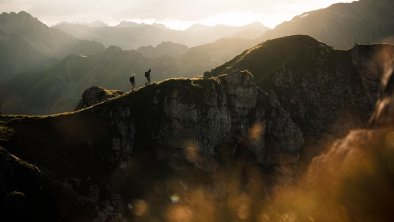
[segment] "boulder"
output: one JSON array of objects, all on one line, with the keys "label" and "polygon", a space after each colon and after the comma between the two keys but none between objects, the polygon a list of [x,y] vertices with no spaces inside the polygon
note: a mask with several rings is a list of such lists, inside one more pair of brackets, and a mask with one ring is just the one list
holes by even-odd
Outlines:
[{"label": "boulder", "polygon": [[107,100],[118,96],[123,95],[123,92],[119,90],[109,90],[101,88],[96,86],[92,86],[84,91],[80,100],[78,104],[77,105],[75,110],[78,110],[86,108]]}]

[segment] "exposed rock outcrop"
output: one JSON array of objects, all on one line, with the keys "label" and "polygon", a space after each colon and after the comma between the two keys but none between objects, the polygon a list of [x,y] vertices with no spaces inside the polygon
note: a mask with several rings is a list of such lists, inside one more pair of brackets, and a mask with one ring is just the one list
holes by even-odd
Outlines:
[{"label": "exposed rock outcrop", "polygon": [[[157,134],[152,137],[157,138],[160,143],[167,146],[183,148],[194,147],[206,158],[212,159],[215,153],[215,148],[224,143],[240,144],[242,140],[261,164],[267,161],[273,153],[282,153],[297,154],[303,142],[302,134],[300,130],[293,122],[289,116],[282,108],[274,93],[265,93],[258,88],[254,82],[252,74],[247,71],[238,70],[219,77],[205,80],[195,79],[188,82],[192,88],[176,87],[172,88],[165,96],[159,95],[154,97],[154,101],[161,105],[164,112],[160,122],[162,123]],[[254,138],[250,138],[252,130],[258,131]]]},{"label": "exposed rock outcrop", "polygon": [[[171,160],[180,156],[182,160],[189,161],[206,170],[212,171],[217,164],[214,158],[217,147],[223,144],[244,144],[255,157],[260,164],[273,161],[272,154],[288,154],[296,157],[303,142],[302,132],[292,121],[289,114],[283,110],[274,92],[265,93],[255,85],[251,72],[238,70],[216,78],[206,79],[177,79],[165,81],[157,85],[152,85],[134,94],[126,95],[121,103],[129,103],[121,105],[109,105],[97,106],[86,112],[104,117],[106,121],[110,121],[110,130],[111,134],[110,145],[102,156],[110,162],[125,161],[142,147],[136,135],[144,135],[144,140],[158,144],[162,147],[173,147],[177,149],[165,151],[158,149],[158,153],[167,153],[165,158]],[[200,156],[198,163],[189,159],[184,151],[188,149],[194,149]],[[251,139],[249,134],[258,133]],[[134,97],[140,100],[133,103]],[[181,155],[174,150],[180,149]],[[158,158],[162,158],[162,154],[158,154]]]},{"label": "exposed rock outcrop", "polygon": [[123,95],[123,92],[119,90],[109,90],[105,89],[95,86],[93,86],[83,92],[81,99],[77,105],[75,110],[79,110],[96,104],[118,96]]}]

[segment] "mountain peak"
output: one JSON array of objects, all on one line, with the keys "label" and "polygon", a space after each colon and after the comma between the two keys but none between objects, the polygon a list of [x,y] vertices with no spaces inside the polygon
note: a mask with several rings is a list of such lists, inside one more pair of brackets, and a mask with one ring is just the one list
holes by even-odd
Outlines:
[{"label": "mountain peak", "polygon": [[17,13],[13,12],[7,13],[2,13],[0,16],[0,23],[4,29],[9,31],[11,32],[22,33],[26,33],[33,30],[38,32],[38,30],[42,31],[48,28],[49,27],[30,14],[25,11],[21,11]]},{"label": "mountain peak", "polygon": [[17,13],[17,15],[24,16],[32,17],[33,19],[33,16],[27,12],[25,11],[21,11]]},{"label": "mountain peak", "polygon": [[129,21],[122,21],[117,25],[115,26],[118,27],[139,27],[144,25],[142,24],[141,24]]}]

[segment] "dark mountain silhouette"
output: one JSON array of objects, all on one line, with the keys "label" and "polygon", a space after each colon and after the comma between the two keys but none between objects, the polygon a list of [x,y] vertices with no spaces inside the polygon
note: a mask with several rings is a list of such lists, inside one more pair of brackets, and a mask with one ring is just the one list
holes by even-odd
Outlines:
[{"label": "dark mountain silhouette", "polygon": [[[392,76],[394,45],[361,45],[347,51],[337,50],[308,36],[297,35],[268,41],[246,51],[227,63],[198,78],[165,80],[101,102],[76,112],[47,116],[0,116],[0,144],[9,150],[0,149],[1,162],[10,173],[4,173],[3,188],[0,193],[4,197],[7,209],[15,209],[6,216],[26,218],[30,216],[44,220],[100,220],[115,221],[121,219],[154,221],[158,218],[194,218],[198,221],[222,221],[258,218],[264,213],[264,218],[295,218],[321,221],[354,218],[360,221],[389,221],[393,207],[391,197],[392,192],[392,118]],[[335,142],[329,152],[314,160],[306,175],[308,182],[298,190],[291,186],[304,165],[309,165],[309,159],[320,154],[328,139]],[[347,137],[348,130],[362,127],[375,127],[362,131],[351,132]],[[112,47],[107,53],[112,56],[124,51]],[[317,204],[299,206],[305,198]],[[367,124],[378,100],[372,125]],[[382,76],[385,81],[385,89],[379,89]],[[377,196],[371,195],[369,187],[376,188]],[[19,157],[33,165],[16,158],[8,153]],[[304,159],[306,153],[312,156]],[[344,211],[338,214],[338,208]],[[32,186],[21,186],[28,183]]]},{"label": "dark mountain silhouette", "polygon": [[97,27],[90,27],[80,24],[61,23],[52,27],[65,31],[65,32],[82,39],[92,40],[100,42],[107,46],[118,46],[125,50],[136,49],[143,46],[156,45],[168,41],[192,47],[213,42],[219,39],[231,37],[240,38],[253,39],[262,35],[262,34],[269,29],[260,23],[254,23],[241,27],[234,27],[222,25],[213,26],[195,25],[184,31],[170,29],[160,24],[154,24],[150,25],[144,24],[139,24],[131,22],[121,22],[119,25],[111,27],[107,26]]},{"label": "dark mountain silhouette", "polygon": [[59,30],[48,27],[37,19],[25,12],[16,13],[2,13],[0,16],[0,80],[19,72],[26,71],[41,70],[70,54],[83,55],[92,55],[100,52],[105,49],[100,43],[84,40],[80,40]]},{"label": "dark mountain silhouette", "polygon": [[381,0],[377,1],[371,0],[361,0],[350,3],[341,3],[335,4],[327,8],[304,13],[295,17],[290,21],[282,23],[273,29],[267,32],[262,36],[261,40],[266,40],[291,35],[302,34],[311,36],[336,48],[343,49],[348,49],[357,44],[386,43],[394,43],[394,17],[392,10],[394,7],[394,1],[390,0]]}]

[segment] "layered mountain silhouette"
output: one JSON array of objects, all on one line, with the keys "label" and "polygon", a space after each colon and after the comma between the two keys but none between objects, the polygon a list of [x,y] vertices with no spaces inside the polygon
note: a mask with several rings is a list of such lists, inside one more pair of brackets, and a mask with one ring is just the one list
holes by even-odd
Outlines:
[{"label": "layered mountain silhouette", "polygon": [[[108,45],[117,45],[125,49],[136,48],[143,45],[156,45],[165,40],[187,45],[194,46],[211,42],[223,37],[230,36],[240,38],[254,39],[258,37],[260,42],[266,40],[285,36],[302,34],[311,36],[336,48],[341,49],[349,49],[356,44],[387,43],[394,43],[393,36],[394,25],[391,10],[394,6],[392,0],[382,0],[378,1],[368,0],[361,0],[350,3],[341,3],[335,4],[327,8],[304,13],[295,17],[291,20],[283,23],[271,30],[263,28],[261,24],[257,23],[253,23],[247,26],[239,28],[229,27],[224,26],[210,27],[199,25],[192,26],[186,32],[205,41],[194,42],[187,40],[181,40],[191,38],[178,33],[177,36],[181,36],[182,39],[175,38],[166,32],[163,34],[164,26],[158,25],[154,25],[148,26],[130,22],[124,22],[120,24],[115,28],[108,27],[90,28],[86,25],[70,24],[60,24],[56,27],[76,36],[83,39],[89,39],[98,41]],[[111,42],[110,37],[104,35],[106,31],[100,31],[100,29],[113,32],[114,39],[119,38],[123,38],[125,31],[113,31],[117,28],[126,28],[140,30],[141,34],[149,36],[150,30],[160,33],[164,35],[162,39],[151,42],[141,42],[142,40],[134,36],[130,36],[126,39],[133,39],[133,41],[124,42],[125,39],[118,39]],[[221,35],[209,33],[211,32],[222,33]],[[141,44],[138,46],[130,46],[130,44]],[[255,34],[265,32],[262,36]],[[150,37],[144,36],[144,40]],[[96,37],[88,37],[93,35]]]},{"label": "layered mountain silhouette", "polygon": [[168,42],[163,42],[159,44],[155,47],[151,46],[145,46],[139,47],[136,51],[141,53],[144,56],[148,58],[157,58],[165,56],[174,57],[172,58],[177,58],[184,54],[188,51],[189,48],[185,45],[175,43],[167,41]]},{"label": "layered mountain silhouette", "polygon": [[269,29],[260,23],[254,23],[244,26],[236,27],[221,25],[213,26],[195,25],[185,30],[172,30],[161,24],[154,24],[150,25],[146,24],[141,24],[130,22],[122,22],[116,26],[98,26],[94,27],[82,24],[61,23],[52,27],[66,32],[78,38],[100,42],[107,46],[118,46],[125,50],[136,49],[143,46],[152,46],[157,45],[163,42],[169,41],[192,47],[213,42],[222,38],[240,38],[253,39],[262,35],[262,34]]},{"label": "layered mountain silhouette", "polygon": [[[158,81],[173,77],[190,77],[215,67],[230,59],[235,55],[256,44],[254,40],[246,41],[239,39],[223,39],[211,44],[190,48],[184,54],[179,55],[185,48],[184,46],[167,42],[154,47],[143,47],[137,50],[126,51],[113,46],[98,54],[90,56],[80,56],[76,55],[68,56],[52,67],[41,72],[31,73],[20,73],[12,78],[0,83],[0,99],[4,113],[35,114],[43,114],[63,112],[73,110],[82,92],[88,87],[94,85],[127,91],[131,88],[128,79],[132,74],[136,74],[136,82],[138,87],[144,85],[146,80],[143,74],[149,67],[153,70],[152,75],[153,81]],[[166,55],[158,57],[154,56],[168,49],[174,57]]]},{"label": "layered mountain silhouette", "polygon": [[78,39],[57,29],[50,28],[26,12],[18,13],[2,13],[0,16],[0,80],[19,72],[41,70],[48,67],[66,56],[71,54],[82,55],[90,55],[98,53],[104,50],[104,46],[96,42]]},{"label": "layered mountain silhouette", "polygon": [[388,0],[381,0],[377,1],[371,0],[361,0],[350,3],[341,3],[335,4],[327,8],[304,13],[287,22],[282,23],[273,29],[265,33],[260,40],[265,40],[284,36],[302,34],[311,36],[323,42],[340,49],[348,49],[357,44],[386,43],[394,43],[394,16],[391,9],[394,8],[394,1]]}]

